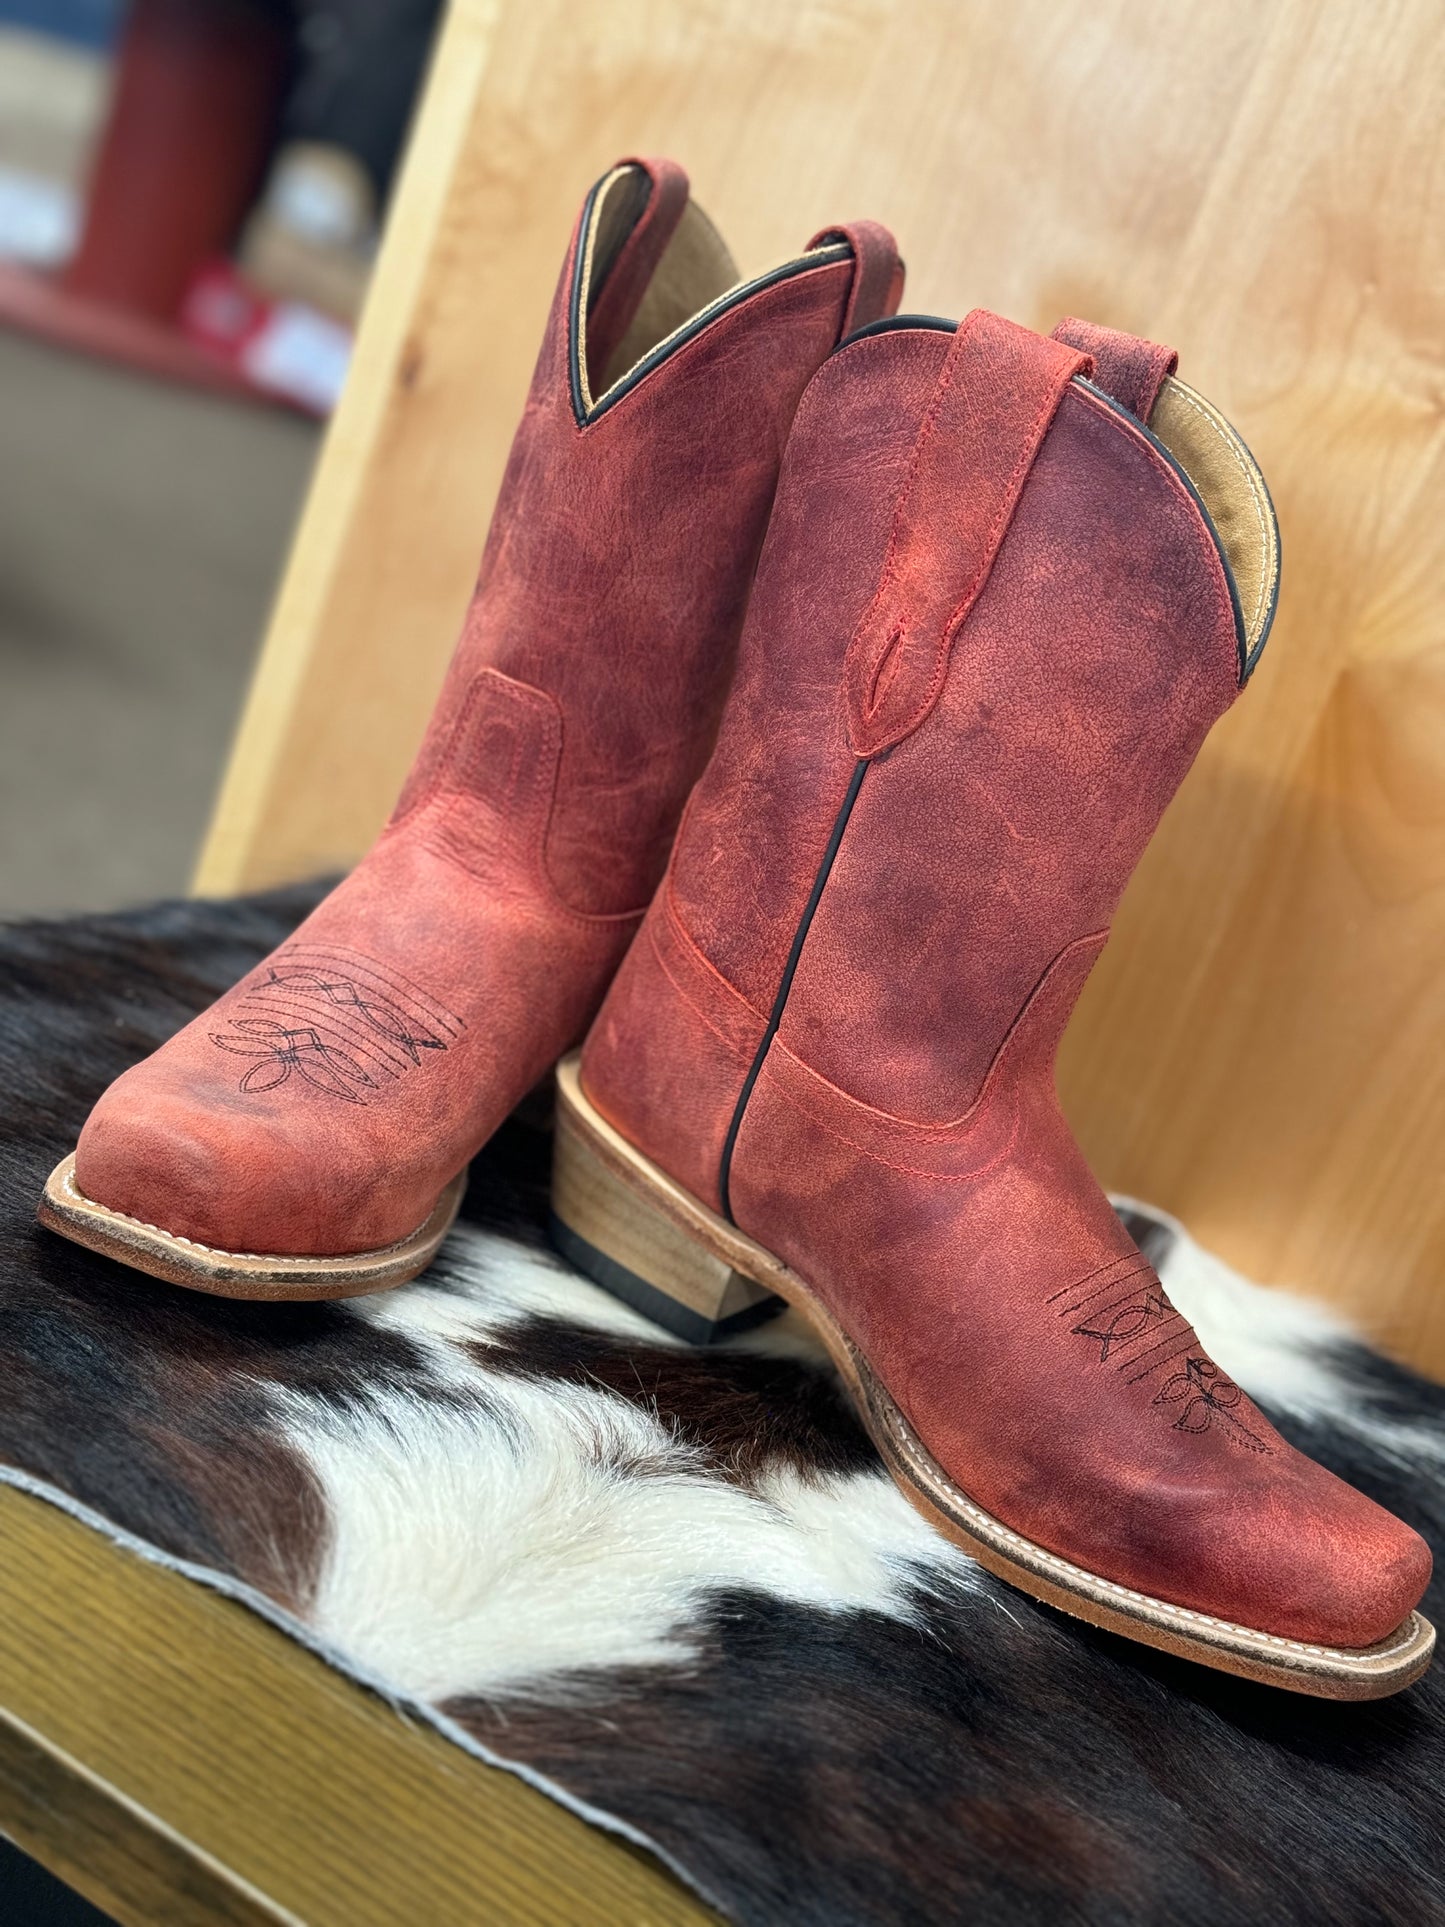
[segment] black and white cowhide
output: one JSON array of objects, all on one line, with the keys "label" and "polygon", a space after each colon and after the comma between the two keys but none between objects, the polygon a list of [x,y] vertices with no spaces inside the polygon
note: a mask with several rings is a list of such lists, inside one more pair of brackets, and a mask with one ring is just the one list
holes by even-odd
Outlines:
[{"label": "black and white cowhide", "polygon": [[[270,1307],[211,1300],[157,1284],[35,1229],[34,1198],[100,1089],[253,962],[308,905],[302,892],[247,903],[185,906],[0,932],[0,1471],[271,1612],[345,1668],[416,1705],[461,1743],[507,1761],[650,1843],[733,1918],[750,1923],[1168,1923],[1173,1927],[1445,1922],[1445,1664],[1403,1697],[1363,1708],[1307,1701],[1207,1673],[1079,1626],[999,1585],[930,1532],[888,1483],[812,1342],[787,1318],[714,1351],[690,1351],[572,1274],[544,1244],[547,1130],[521,1114],[476,1163],[464,1217],[434,1268],[412,1287],[350,1304]],[[1310,1303],[1242,1281],[1161,1216],[1124,1206],[1183,1311],[1289,1436],[1445,1546],[1445,1392],[1382,1360]]]}]

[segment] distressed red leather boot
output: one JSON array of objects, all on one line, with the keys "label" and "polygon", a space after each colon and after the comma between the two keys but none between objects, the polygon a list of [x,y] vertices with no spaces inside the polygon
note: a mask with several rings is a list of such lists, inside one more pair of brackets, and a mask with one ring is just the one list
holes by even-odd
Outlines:
[{"label": "distressed red leather boot", "polygon": [[921,1510],[991,1570],[1066,1611],[1166,1650],[1306,1693],[1361,1699],[1397,1690],[1425,1669],[1434,1633],[1413,1611],[1431,1569],[1427,1547],[1399,1521],[1292,1448],[1207,1356],[1093,1180],[1055,1099],[1054,1050],[1133,867],[1212,723],[1233,701],[1261,651],[1275,604],[1278,536],[1256,464],[1217,411],[1173,377],[1169,351],[1071,321],[1050,340],[981,311],[959,326],[905,318],[863,329],[823,364],[795,419],[718,745],[687,807],[668,872],[578,1060],[563,1063],[554,1202],[559,1245],[598,1280],[694,1336],[746,1317],[770,1291],[802,1308],[826,1341],[894,1478]]},{"label": "distressed red leather boot", "polygon": [[628,161],[611,171],[589,195],[572,238],[459,645],[422,747],[391,821],[366,858],[282,946],[221,1000],[106,1092],[44,1194],[41,1221],[81,1242],[176,1283],[236,1296],[310,1298],[370,1291],[414,1276],[433,1255],[458,1205],[464,1166],[515,1104],[584,1032],[660,878],[682,803],[711,749],[790,420],[807,381],[846,331],[896,308],[903,273],[890,236],[869,222],[821,234],[799,258],[745,284],[672,162]]}]

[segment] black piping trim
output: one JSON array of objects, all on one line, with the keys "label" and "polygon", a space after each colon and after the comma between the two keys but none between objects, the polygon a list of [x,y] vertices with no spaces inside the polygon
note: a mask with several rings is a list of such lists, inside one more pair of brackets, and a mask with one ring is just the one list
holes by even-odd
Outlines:
[{"label": "black piping trim", "polygon": [[569,333],[568,356],[571,397],[574,416],[579,426],[586,426],[587,413],[581,382],[578,346],[580,331],[581,301],[586,250],[598,196],[615,169],[594,183],[585,201],[579,226],[569,301]]},{"label": "black piping trim", "polygon": [[903,330],[926,330],[946,333],[952,335],[957,333],[960,323],[943,317],[927,315],[896,314],[876,319],[850,332],[838,345],[840,349],[867,337]]},{"label": "black piping trim", "polygon": [[580,356],[583,280],[588,238],[598,196],[614,169],[595,184],[587,197],[580,224],[570,292],[568,361],[573,414],[579,428],[585,428],[619,402],[656,368],[718,319],[752,297],[796,275],[853,258],[852,248],[845,242],[815,250],[724,293],[643,356],[626,375],[588,408],[585,403],[581,377]]},{"label": "black piping trim", "polygon": [[738,1098],[721,1155],[719,1174],[719,1192],[722,1214],[729,1223],[735,1223],[730,1206],[730,1167],[743,1118],[766,1055],[778,1030],[805,941],[830,874],[870,759],[860,759],[855,765],[843,803],[840,808],[795,935],[765,1031]]},{"label": "black piping trim", "polygon": [[[1257,642],[1251,651],[1247,646],[1247,629],[1236,582],[1217,528],[1194,482],[1171,452],[1143,421],[1096,384],[1081,376],[1075,376],[1074,380],[1141,432],[1181,481],[1196,505],[1218,553],[1230,598],[1235,627],[1239,684],[1243,686],[1253,672],[1272,628],[1278,601],[1278,570],[1276,574],[1269,610]],[[1273,521],[1276,515],[1266,487],[1265,493]],[[1276,553],[1278,549],[1277,519],[1275,525]]]}]

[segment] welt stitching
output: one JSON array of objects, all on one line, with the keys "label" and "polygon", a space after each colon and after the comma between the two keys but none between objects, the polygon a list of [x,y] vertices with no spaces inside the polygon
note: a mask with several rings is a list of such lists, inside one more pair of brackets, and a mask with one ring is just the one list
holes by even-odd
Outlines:
[{"label": "welt stitching", "polygon": [[[943,1493],[955,1515],[982,1524],[972,1526],[985,1543],[1023,1548],[1029,1565],[1074,1580],[1082,1579],[1107,1593],[1153,1609],[1156,1625],[1160,1611],[1171,1621],[1189,1622],[1224,1631],[1248,1647],[1263,1649],[1283,1648],[1310,1656],[1358,1659],[1358,1655],[1347,1649],[1318,1645],[1271,1634],[1148,1595],[1080,1567],[1028,1539],[985,1512],[958,1487],[926,1452],[896,1402],[885,1392],[883,1414],[892,1441],[920,1485]],[[1404,1637],[1395,1644],[1369,1650],[1372,1663],[1378,1663],[1410,1649],[1419,1617],[1413,1613],[1404,1623]],[[851,1346],[855,1360],[862,1356]]]},{"label": "welt stitching", "polygon": [[[75,1182],[72,1169],[64,1180],[66,1189],[82,1200],[87,1207],[105,1217],[155,1232],[168,1240],[224,1258],[273,1263],[280,1262],[297,1268],[334,1264],[335,1259],[242,1252],[206,1244],[87,1198]],[[435,1213],[435,1204],[421,1224],[392,1243],[365,1253],[357,1254],[358,1258],[376,1258],[397,1250],[417,1237]]]}]

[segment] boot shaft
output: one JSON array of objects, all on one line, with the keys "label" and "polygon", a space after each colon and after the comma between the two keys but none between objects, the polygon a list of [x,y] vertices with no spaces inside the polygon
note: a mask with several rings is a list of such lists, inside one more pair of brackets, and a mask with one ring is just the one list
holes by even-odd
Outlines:
[{"label": "boot shaft", "polygon": [[[1169,376],[1169,351],[1073,323],[1053,342],[984,315],[961,328],[914,318],[880,322],[846,342],[819,370],[796,414],[716,749],[687,806],[669,873],[587,1039],[581,1081],[611,1123],[709,1206],[729,1214],[732,1161],[764,1063],[796,1068],[875,1116],[937,1131],[973,1114],[1012,1027],[1052,1106],[1051,1053],[1138,857],[1214,719],[1230,704],[1263,645],[1273,608],[1279,555],[1269,500],[1251,457],[1211,407]],[[1152,414],[1154,433],[1089,376],[1091,370]]]},{"label": "boot shaft", "polygon": [[[876,1109],[943,1125],[968,1111],[1014,1017],[1064,947],[1106,929],[1129,875],[1210,726],[1234,698],[1269,626],[1277,553],[1268,498],[1248,453],[1208,406],[1156,368],[1154,416],[1175,436],[1178,456],[1090,378],[1092,362],[1067,345],[980,315],[960,329],[886,321],[828,359],[798,410],[718,748],[691,801],[669,877],[672,909],[710,964],[756,1011],[777,1016],[779,1040],[810,1068]],[[1114,385],[1126,387],[1149,356],[1110,336]],[[1210,493],[1219,528],[1186,470]]]},{"label": "boot shaft", "polygon": [[492,836],[507,822],[544,809],[546,878],[567,910],[605,918],[639,913],[661,874],[680,808],[711,747],[789,424],[805,385],[847,326],[896,304],[902,276],[890,236],[868,224],[830,234],[775,272],[740,286],[729,254],[671,162],[628,162],[604,177],[582,208],[558,285],[522,422],[514,441],[471,607],[436,713],[399,807],[398,819],[443,787],[474,798]]}]

